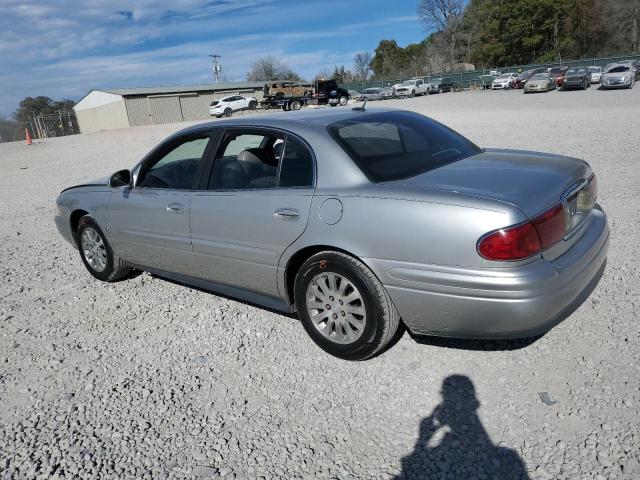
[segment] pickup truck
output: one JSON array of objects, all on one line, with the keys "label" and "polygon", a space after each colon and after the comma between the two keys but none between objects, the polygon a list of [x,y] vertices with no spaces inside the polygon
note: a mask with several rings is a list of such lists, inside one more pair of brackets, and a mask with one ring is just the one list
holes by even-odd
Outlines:
[{"label": "pickup truck", "polygon": [[394,85],[394,92],[396,97],[413,97],[417,95],[423,95],[428,93],[427,84],[421,79],[410,79],[412,80],[407,80],[398,85]]}]

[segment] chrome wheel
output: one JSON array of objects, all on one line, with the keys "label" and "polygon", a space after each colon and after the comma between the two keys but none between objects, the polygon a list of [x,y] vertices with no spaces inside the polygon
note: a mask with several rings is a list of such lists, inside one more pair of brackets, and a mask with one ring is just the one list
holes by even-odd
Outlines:
[{"label": "chrome wheel", "polygon": [[326,338],[336,343],[343,344],[349,344],[354,342],[363,334],[366,324],[366,311],[363,298],[361,294],[351,281],[339,274],[331,272],[317,274],[309,284],[306,294],[306,304],[308,313],[315,328]]},{"label": "chrome wheel", "polygon": [[88,227],[82,231],[80,242],[83,255],[85,259],[92,269],[97,272],[101,272],[105,270],[107,265],[107,255],[104,242],[99,233],[95,229]]}]

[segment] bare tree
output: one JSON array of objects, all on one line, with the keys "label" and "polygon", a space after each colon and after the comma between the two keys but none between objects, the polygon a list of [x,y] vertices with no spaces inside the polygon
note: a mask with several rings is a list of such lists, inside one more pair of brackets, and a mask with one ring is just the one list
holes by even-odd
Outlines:
[{"label": "bare tree", "polygon": [[362,52],[355,55],[354,60],[354,72],[357,77],[359,77],[360,81],[366,81],[368,78],[371,71],[371,62],[372,58],[370,52]]},{"label": "bare tree", "polygon": [[435,31],[448,43],[448,61],[450,65],[456,64],[456,50],[463,19],[465,8],[464,3],[460,0],[421,0],[417,13],[425,27],[429,31]]},{"label": "bare tree", "polygon": [[255,61],[247,75],[247,81],[284,80],[301,80],[301,77],[295,72],[285,63],[270,55]]}]

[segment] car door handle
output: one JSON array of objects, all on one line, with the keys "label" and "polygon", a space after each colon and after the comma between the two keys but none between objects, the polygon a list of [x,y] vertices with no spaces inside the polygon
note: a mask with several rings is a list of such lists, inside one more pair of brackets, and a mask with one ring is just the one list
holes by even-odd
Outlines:
[{"label": "car door handle", "polygon": [[282,208],[274,211],[273,216],[274,218],[285,221],[296,221],[300,218],[300,213],[298,210],[289,208]]},{"label": "car door handle", "polygon": [[183,214],[185,210],[184,206],[182,204],[176,203],[172,203],[168,205],[167,204],[166,210],[168,213],[179,214]]}]

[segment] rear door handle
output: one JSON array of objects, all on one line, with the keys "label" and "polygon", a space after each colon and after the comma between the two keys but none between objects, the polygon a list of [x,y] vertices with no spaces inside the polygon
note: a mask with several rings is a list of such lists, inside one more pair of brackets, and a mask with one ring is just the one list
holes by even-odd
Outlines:
[{"label": "rear door handle", "polygon": [[166,210],[168,213],[179,214],[183,214],[185,210],[184,206],[182,204],[176,203],[172,203],[168,205],[167,204]]},{"label": "rear door handle", "polygon": [[273,216],[274,218],[285,221],[297,221],[300,217],[300,213],[298,210],[290,208],[281,208],[274,211]]}]

